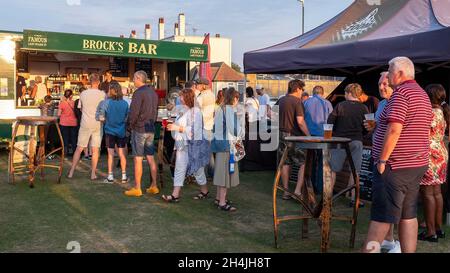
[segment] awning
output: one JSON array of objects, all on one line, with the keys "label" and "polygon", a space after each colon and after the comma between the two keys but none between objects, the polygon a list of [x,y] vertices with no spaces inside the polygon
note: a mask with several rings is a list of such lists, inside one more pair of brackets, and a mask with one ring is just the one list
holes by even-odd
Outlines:
[{"label": "awning", "polygon": [[208,60],[208,50],[207,46],[200,44],[181,43],[164,41],[158,41],[137,39],[75,34],[54,32],[48,32],[32,30],[24,30],[22,49],[33,51],[59,52],[122,57],[128,57],[141,58],[204,62]]},{"label": "awning", "polygon": [[[308,33],[272,47],[245,53],[244,58],[245,73],[280,74],[292,74],[299,73],[344,76],[354,75],[377,66],[386,65],[390,59],[399,56],[406,56],[410,58],[417,64],[443,62],[450,62],[450,0],[382,0],[376,1],[356,0],[352,5],[334,18]],[[373,4],[378,1],[380,5]]]}]

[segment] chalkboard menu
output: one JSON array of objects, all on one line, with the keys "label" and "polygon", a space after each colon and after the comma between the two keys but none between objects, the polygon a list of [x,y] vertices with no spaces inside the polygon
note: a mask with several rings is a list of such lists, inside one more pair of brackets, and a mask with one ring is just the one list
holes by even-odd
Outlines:
[{"label": "chalkboard menu", "polygon": [[149,76],[152,75],[152,63],[151,59],[143,59],[137,58],[135,61],[135,65],[136,71],[142,70],[146,72]]},{"label": "chalkboard menu", "polygon": [[110,58],[110,63],[109,68],[112,72],[113,76],[118,77],[128,77],[128,71],[129,59],[127,58],[123,58],[113,57],[115,58]]},{"label": "chalkboard menu", "polygon": [[370,147],[364,147],[363,149],[362,166],[360,176],[360,189],[361,199],[369,201],[373,200],[372,199],[372,192],[373,166],[372,151]]}]

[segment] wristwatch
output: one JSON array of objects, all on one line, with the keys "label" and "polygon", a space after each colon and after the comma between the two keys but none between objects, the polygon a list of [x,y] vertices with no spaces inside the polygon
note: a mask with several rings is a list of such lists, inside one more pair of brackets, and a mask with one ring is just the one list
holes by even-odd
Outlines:
[{"label": "wristwatch", "polygon": [[381,164],[385,164],[388,162],[385,160],[378,160],[379,165],[381,162]]}]

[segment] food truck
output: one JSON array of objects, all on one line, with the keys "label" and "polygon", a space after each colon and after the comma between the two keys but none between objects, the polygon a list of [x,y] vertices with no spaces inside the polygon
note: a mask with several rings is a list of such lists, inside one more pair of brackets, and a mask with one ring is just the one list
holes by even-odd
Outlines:
[{"label": "food truck", "polygon": [[208,60],[208,49],[207,45],[131,38],[125,38],[31,30],[26,30],[22,32],[0,31],[0,141],[11,137],[11,125],[17,116],[40,116],[39,102],[31,96],[31,90],[36,83],[36,79],[41,79],[56,105],[66,89],[73,89],[76,99],[80,89],[87,84],[88,75],[95,72],[101,74],[108,70],[112,72],[113,78],[132,93],[134,89],[133,82],[133,75],[135,71],[142,70],[146,71],[149,77],[149,84],[154,86],[160,99],[160,105],[164,105],[164,99],[171,90],[190,78],[190,62],[204,62]]}]

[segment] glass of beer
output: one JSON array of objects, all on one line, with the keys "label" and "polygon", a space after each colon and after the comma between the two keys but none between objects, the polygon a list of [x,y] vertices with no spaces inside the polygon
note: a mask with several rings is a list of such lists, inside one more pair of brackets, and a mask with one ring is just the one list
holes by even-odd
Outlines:
[{"label": "glass of beer", "polygon": [[331,139],[332,137],[333,128],[333,124],[325,124],[323,125],[324,131],[324,139]]},{"label": "glass of beer", "polygon": [[375,114],[373,113],[369,114],[365,114],[365,118],[370,127],[373,128],[375,127]]}]

